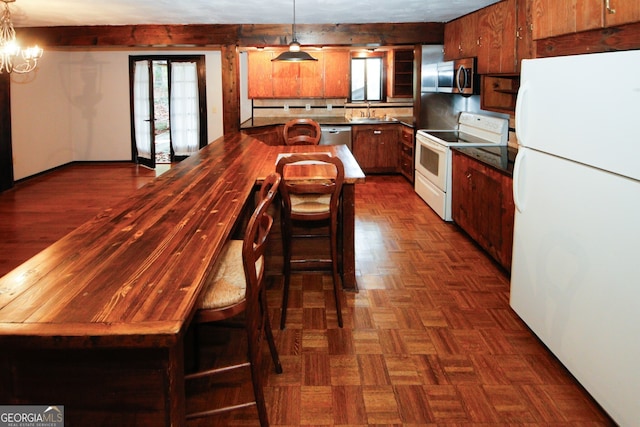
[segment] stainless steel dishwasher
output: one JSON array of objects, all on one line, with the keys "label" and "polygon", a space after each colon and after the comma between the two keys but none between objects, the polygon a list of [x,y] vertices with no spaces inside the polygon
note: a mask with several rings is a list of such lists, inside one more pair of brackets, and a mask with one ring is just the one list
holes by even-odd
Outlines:
[{"label": "stainless steel dishwasher", "polygon": [[321,126],[321,137],[319,145],[339,145],[343,144],[347,146],[351,152],[352,148],[351,131],[351,126]]}]

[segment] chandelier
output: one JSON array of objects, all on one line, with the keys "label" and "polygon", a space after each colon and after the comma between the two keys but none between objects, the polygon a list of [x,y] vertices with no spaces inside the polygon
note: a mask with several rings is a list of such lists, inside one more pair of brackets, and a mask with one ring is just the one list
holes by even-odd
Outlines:
[{"label": "chandelier", "polygon": [[[4,2],[4,10],[0,19],[0,73],[4,72],[11,73],[12,72],[21,74],[33,71],[36,67],[39,59],[43,53],[43,49],[37,46],[21,49],[16,40],[16,34],[12,22],[9,7],[9,3],[15,2],[15,0],[0,0]],[[23,60],[16,64],[13,62],[21,57]]]}]

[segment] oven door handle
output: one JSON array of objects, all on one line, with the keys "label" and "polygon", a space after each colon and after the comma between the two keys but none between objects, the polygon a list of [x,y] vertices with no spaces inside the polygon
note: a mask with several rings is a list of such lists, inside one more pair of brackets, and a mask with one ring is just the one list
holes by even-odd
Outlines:
[{"label": "oven door handle", "polygon": [[447,147],[423,137],[417,137],[417,142],[424,146],[429,148],[436,152],[445,153],[447,152]]}]

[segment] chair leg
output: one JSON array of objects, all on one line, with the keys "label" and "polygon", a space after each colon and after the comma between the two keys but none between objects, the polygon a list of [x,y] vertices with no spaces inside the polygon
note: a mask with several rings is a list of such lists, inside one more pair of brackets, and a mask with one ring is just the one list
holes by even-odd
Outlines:
[{"label": "chair leg", "polygon": [[283,371],[276,345],[274,339],[271,325],[269,317],[265,288],[263,287],[262,291],[261,300],[261,306],[263,313],[263,325],[265,334],[269,347],[271,355],[275,368],[276,373],[281,374]]},{"label": "chair leg", "polygon": [[255,400],[257,410],[261,427],[269,427],[268,415],[264,396],[261,372],[260,353],[258,346],[260,345],[261,340],[252,343],[250,338],[249,349],[249,355],[251,374]]},{"label": "chair leg", "polygon": [[284,219],[281,226],[283,254],[283,274],[284,278],[281,311],[280,328],[281,330],[285,328],[288,303],[291,268],[291,225],[286,222]]},{"label": "chair leg", "polygon": [[334,291],[334,295],[336,307],[338,324],[341,329],[343,326],[343,321],[342,314],[341,301],[339,287],[341,282],[340,281],[338,270],[338,260],[337,237],[337,221],[332,221],[330,233],[331,233],[330,239],[331,249],[332,267],[332,271]]}]

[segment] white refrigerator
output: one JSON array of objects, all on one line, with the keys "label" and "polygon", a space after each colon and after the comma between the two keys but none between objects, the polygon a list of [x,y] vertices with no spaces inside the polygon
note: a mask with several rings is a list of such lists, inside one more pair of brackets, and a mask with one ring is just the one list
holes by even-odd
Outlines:
[{"label": "white refrigerator", "polygon": [[627,426],[640,424],[640,52],[630,51],[523,60],[516,109],[516,131],[520,145],[514,169],[514,200],[516,205],[510,302],[512,308],[618,424]]}]

